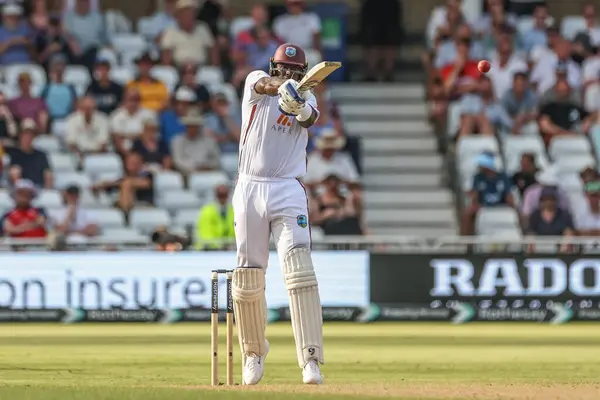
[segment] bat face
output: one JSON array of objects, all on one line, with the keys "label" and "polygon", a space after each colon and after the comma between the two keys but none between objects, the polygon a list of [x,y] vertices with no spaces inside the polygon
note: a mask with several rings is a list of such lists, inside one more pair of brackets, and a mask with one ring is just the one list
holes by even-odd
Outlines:
[{"label": "bat face", "polygon": [[321,62],[309,70],[305,76],[300,82],[298,89],[300,91],[306,91],[311,89],[317,86],[324,80],[332,73],[336,70],[341,67],[342,63],[340,62]]}]

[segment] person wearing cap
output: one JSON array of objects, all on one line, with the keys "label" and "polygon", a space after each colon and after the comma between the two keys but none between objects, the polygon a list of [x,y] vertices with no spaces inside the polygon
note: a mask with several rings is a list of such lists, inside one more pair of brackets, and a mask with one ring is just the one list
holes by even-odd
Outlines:
[{"label": "person wearing cap", "polygon": [[151,70],[154,64],[154,60],[148,51],[140,56],[135,60],[137,65],[138,73],[137,77],[132,81],[127,84],[127,89],[135,89],[140,93],[141,99],[141,107],[157,112],[163,109],[167,106],[169,99],[169,92],[167,87],[163,82],[152,77]]},{"label": "person wearing cap", "polygon": [[521,208],[520,213],[523,219],[527,219],[539,205],[540,197],[542,190],[547,187],[555,188],[557,191],[557,196],[559,207],[566,210],[570,210],[570,204],[568,196],[562,189],[558,187],[559,181],[558,171],[556,166],[549,166],[536,174],[536,183],[532,185],[525,190],[521,204]]},{"label": "person wearing cap", "polygon": [[558,80],[565,78],[573,89],[580,89],[582,81],[580,66],[571,59],[571,43],[565,39],[558,39],[553,49],[555,51],[547,57],[542,58],[535,66],[531,72],[530,81],[534,84],[539,95],[543,95],[549,90],[553,88]]},{"label": "person wearing cap", "polygon": [[166,110],[161,113],[159,122],[161,135],[161,140],[170,148],[173,140],[175,137],[184,133],[186,129],[182,122],[183,118],[190,113],[196,111],[194,106],[197,98],[194,92],[190,88],[183,86],[176,90],[172,107]]},{"label": "person wearing cap", "polygon": [[28,64],[33,62],[30,51],[32,45],[31,40],[33,34],[27,23],[22,18],[23,11],[21,6],[17,4],[6,4],[2,9],[2,23],[0,26],[0,66],[4,66],[14,64]]},{"label": "person wearing cap", "polygon": [[49,119],[48,110],[45,102],[42,98],[33,96],[32,91],[32,80],[31,75],[27,72],[21,72],[18,76],[18,83],[20,94],[8,102],[8,106],[11,112],[16,119],[21,121],[28,118],[33,119],[41,132],[47,132],[49,124]]},{"label": "person wearing cap", "polygon": [[475,222],[477,214],[482,207],[508,206],[516,208],[515,200],[511,192],[513,186],[510,178],[502,172],[497,171],[493,154],[481,153],[476,160],[476,164],[478,168],[478,172],[473,177],[471,188],[467,193],[468,205],[463,212],[461,231],[461,235],[473,235],[475,232]]},{"label": "person wearing cap", "polygon": [[540,193],[539,206],[530,216],[525,230],[527,235],[546,236],[574,236],[575,232],[573,220],[571,215],[568,209],[564,209],[558,206],[558,198],[557,189],[552,187],[544,187]]},{"label": "person wearing cap", "polygon": [[160,47],[172,48],[174,51],[174,59],[178,65],[182,65],[187,62],[192,62],[198,65],[220,65],[220,54],[214,37],[206,23],[202,22],[196,21],[196,15],[198,8],[197,0],[178,0],[176,6],[175,17],[177,21],[177,25],[166,29],[163,33],[160,42]]},{"label": "person wearing cap", "polygon": [[168,147],[164,142],[159,139],[158,122],[157,117],[145,119],[144,122],[144,128],[140,137],[134,141],[131,150],[140,154],[146,166],[153,170],[170,170],[173,168],[173,164]]},{"label": "person wearing cap", "polygon": [[110,143],[109,124],[108,117],[96,109],[96,102],[92,96],[86,95],[79,100],[77,111],[70,115],[66,121],[66,130],[65,141],[70,151],[79,155],[80,159],[86,154],[103,153],[107,151]]},{"label": "person wearing cap", "polygon": [[64,81],[64,73],[67,61],[67,57],[61,54],[56,54],[49,60],[48,72],[49,80],[39,96],[44,99],[48,109],[49,116],[51,120],[63,119],[72,113],[75,109],[78,96],[74,85]]},{"label": "person wearing cap", "polygon": [[211,111],[206,114],[204,124],[205,128],[210,135],[219,145],[221,152],[226,153],[237,153],[239,148],[239,142],[241,130],[241,116],[231,107],[227,96],[223,93],[216,93],[212,98],[211,105],[212,103]]},{"label": "person wearing cap", "polygon": [[360,178],[356,167],[351,158],[348,154],[341,151],[344,147],[347,140],[334,129],[329,129],[323,129],[320,136],[315,141],[315,145],[317,150],[308,155],[307,162],[307,171],[303,181],[309,186],[313,187],[319,184],[329,175],[334,174],[340,178],[344,183],[351,184],[359,183]]},{"label": "person wearing cap", "polygon": [[92,211],[82,208],[80,204],[80,188],[75,185],[69,185],[63,192],[63,207],[49,212],[49,216],[53,227],[56,233],[69,239],[84,239],[97,236],[99,232],[98,220]]},{"label": "person wearing cap", "polygon": [[33,141],[37,133],[37,128],[35,122],[31,119],[25,119],[21,124],[21,129],[18,139],[18,147],[6,150],[10,157],[10,178],[13,183],[20,179],[26,179],[33,182],[37,187],[50,189],[53,188],[53,175],[46,154],[42,151],[38,150],[33,147]]},{"label": "person wearing cap", "polygon": [[90,0],[75,0],[75,4],[72,11],[67,11],[64,16],[64,22],[65,30],[74,37],[81,51],[79,62],[91,69],[96,59],[98,49],[105,45],[107,41],[104,19],[100,13],[91,9]]},{"label": "person wearing cap", "polygon": [[318,15],[312,12],[305,11],[306,5],[306,0],[286,0],[287,13],[277,17],[273,22],[273,29],[275,33],[282,41],[295,44],[307,50],[321,51],[321,45],[320,36],[322,27],[320,19]]},{"label": "person wearing cap", "polygon": [[34,183],[26,179],[20,179],[14,183],[12,195],[15,204],[14,208],[5,213],[0,220],[2,224],[2,230],[5,236],[15,238],[26,238],[31,239],[47,237],[46,222],[46,212],[41,208],[35,207],[31,204],[37,194],[37,190]]},{"label": "person wearing cap", "polygon": [[210,93],[206,85],[200,82],[196,79],[199,67],[195,63],[185,62],[180,68],[179,73],[180,79],[174,91],[184,87],[191,89],[195,94],[195,98],[194,102],[200,107],[200,111],[204,113],[210,110]]},{"label": "person wearing cap", "polygon": [[186,128],[185,134],[175,137],[172,142],[171,147],[171,151],[175,167],[181,172],[186,175],[197,171],[212,171],[220,169],[220,151],[216,142],[210,137],[205,134],[203,127],[203,119],[201,115],[197,114],[190,114],[181,119]]},{"label": "person wearing cap", "polygon": [[[200,211],[196,223],[196,241],[195,245],[197,250],[227,250],[229,242],[235,239],[234,218],[233,208],[231,204],[229,187],[225,185],[220,185],[216,187],[214,192],[216,201],[204,205]],[[218,240],[225,240],[225,244],[220,244]]]},{"label": "person wearing cap", "polygon": [[109,115],[117,109],[123,98],[124,89],[123,86],[111,80],[110,75],[111,65],[109,61],[101,58],[96,60],[92,76],[92,80],[86,90],[86,95],[91,96],[95,99],[97,105],[98,111]]},{"label": "person wearing cap", "polygon": [[139,91],[135,88],[130,88],[125,91],[122,105],[110,115],[110,129],[115,148],[120,154],[125,155],[131,147],[133,141],[139,137],[143,130],[143,121],[151,118],[155,118],[156,114],[154,111],[141,107],[141,97]]},{"label": "person wearing cap", "polygon": [[76,57],[80,55],[80,50],[77,42],[72,35],[65,32],[62,22],[59,16],[50,16],[48,27],[44,30],[44,34],[37,34],[35,41],[35,45],[38,55],[37,60],[47,68],[49,60],[54,56],[58,54],[62,54],[66,56],[69,63],[75,62]]}]

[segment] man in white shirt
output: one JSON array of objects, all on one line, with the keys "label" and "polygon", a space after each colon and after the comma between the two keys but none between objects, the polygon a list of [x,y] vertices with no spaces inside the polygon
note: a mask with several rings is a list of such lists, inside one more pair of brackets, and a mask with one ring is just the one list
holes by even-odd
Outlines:
[{"label": "man in white shirt", "polygon": [[177,169],[184,174],[189,174],[196,171],[212,171],[220,169],[220,151],[218,145],[215,140],[208,136],[203,131],[203,119],[201,115],[190,114],[182,119],[182,124],[186,126],[186,134],[177,136],[173,140],[171,146],[172,155],[174,164]]},{"label": "man in white shirt", "polygon": [[304,178],[305,184],[313,186],[319,184],[330,175],[336,175],[345,183],[353,184],[359,182],[359,176],[355,165],[349,155],[340,151],[345,145],[345,138],[341,136],[333,129],[323,131],[321,137],[317,138],[316,145],[318,151],[311,153],[308,157],[307,168],[307,172]]},{"label": "man in white shirt", "polygon": [[555,45],[555,52],[539,60],[532,72],[531,77],[531,82],[535,84],[537,93],[541,95],[553,87],[556,82],[556,73],[557,69],[565,70],[569,84],[572,88],[577,89],[581,88],[581,68],[571,58],[571,43],[563,39]]},{"label": "man in white shirt", "polygon": [[494,67],[489,71],[488,75],[493,85],[495,96],[501,99],[506,92],[512,87],[513,79],[514,74],[518,72],[528,72],[528,66],[524,59],[514,52],[513,47],[513,38],[511,34],[507,33],[502,33],[499,38],[496,53],[492,55],[490,62]]},{"label": "man in white shirt", "polygon": [[98,220],[90,210],[81,209],[79,202],[80,194],[80,189],[74,185],[67,187],[63,194],[65,207],[51,211],[50,215],[55,231],[60,235],[66,236],[69,239],[83,242],[88,238],[97,236],[99,232]]},{"label": "man in white shirt", "polygon": [[320,35],[321,31],[321,22],[317,14],[305,11],[305,0],[287,0],[286,2],[288,13],[280,16],[274,20],[273,27],[275,34],[285,42],[293,43],[307,50],[321,51]]},{"label": "man in white shirt", "polygon": [[175,62],[179,65],[190,62],[200,65],[205,65],[210,63],[214,65],[220,65],[219,51],[214,38],[207,24],[196,21],[196,17],[198,5],[196,0],[177,0],[175,15],[177,22],[177,26],[170,27],[165,30],[160,41],[160,45],[161,49],[172,49]]},{"label": "man in white shirt", "polygon": [[123,155],[127,153],[131,146],[134,140],[138,138],[142,133],[144,121],[151,119],[156,119],[156,115],[153,111],[140,107],[141,97],[139,91],[133,88],[128,88],[125,94],[122,106],[113,112],[110,117],[110,129],[114,145],[116,150]]},{"label": "man in white shirt", "polygon": [[106,152],[107,150],[110,138],[109,131],[109,124],[107,116],[97,110],[94,98],[90,96],[86,96],[79,100],[79,105],[78,110],[69,116],[66,121],[66,142],[70,150],[74,153],[81,155],[88,153],[93,153]]}]

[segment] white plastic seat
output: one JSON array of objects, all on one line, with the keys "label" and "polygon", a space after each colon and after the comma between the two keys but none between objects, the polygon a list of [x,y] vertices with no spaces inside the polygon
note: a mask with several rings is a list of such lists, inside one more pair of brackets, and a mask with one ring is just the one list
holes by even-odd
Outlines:
[{"label": "white plastic seat", "polygon": [[201,205],[201,201],[197,195],[191,191],[187,191],[183,190],[179,191],[171,190],[161,194],[158,202],[162,208],[166,209],[170,212],[175,212],[176,210],[190,208],[199,208]]},{"label": "white plastic seat", "polygon": [[99,193],[97,197],[89,190],[87,188],[83,188],[80,192],[80,197],[79,201],[81,206],[89,209],[106,208],[110,207],[110,198],[103,193]]},{"label": "white plastic seat", "polygon": [[125,227],[125,219],[123,214],[120,210],[108,208],[109,209],[95,209],[93,212],[96,218],[101,229],[121,228]]},{"label": "white plastic seat", "polygon": [[122,175],[123,171],[123,166],[122,161],[115,153],[107,153],[103,154],[93,154],[85,156],[83,163],[83,170],[92,177],[95,177],[102,173],[108,173]]},{"label": "white plastic seat", "polygon": [[490,152],[494,154],[499,154],[499,146],[497,140],[492,136],[467,136],[459,139],[457,143],[457,154],[459,158],[466,157],[476,156],[484,152]]},{"label": "white plastic seat", "polygon": [[592,154],[591,145],[585,136],[560,136],[552,139],[549,146],[549,155],[555,162],[566,156],[583,155]]},{"label": "white plastic seat", "polygon": [[0,189],[0,210],[6,210],[12,208],[14,204],[14,202],[10,195],[9,191],[5,189]]},{"label": "white plastic seat", "polygon": [[52,121],[51,127],[51,131],[52,135],[57,137],[60,138],[64,137],[66,133],[66,120],[62,119],[57,119]]},{"label": "white plastic seat", "polygon": [[221,83],[224,81],[223,74],[219,67],[211,66],[204,66],[199,68],[196,77],[196,82],[201,83],[210,84]]},{"label": "white plastic seat", "polygon": [[180,173],[172,171],[161,171],[154,174],[154,190],[158,193],[163,193],[167,191],[174,190],[178,191],[182,190],[184,185],[183,178]]},{"label": "white plastic seat", "polygon": [[216,186],[223,184],[228,184],[229,180],[226,174],[222,171],[214,172],[198,172],[194,173],[189,176],[189,188],[196,193],[204,195],[208,192],[212,192]]},{"label": "white plastic seat", "polygon": [[579,173],[583,169],[588,166],[595,165],[595,160],[591,154],[582,154],[578,155],[562,156],[557,162],[558,169],[560,174],[569,173]]},{"label": "white plastic seat", "polygon": [[102,229],[101,237],[112,242],[117,241],[136,242],[143,243],[148,241],[149,237],[140,233],[139,231],[133,228],[121,227],[123,228],[110,228]]},{"label": "white plastic seat", "polygon": [[55,190],[41,190],[36,197],[33,202],[34,206],[41,207],[47,209],[54,209],[62,207],[63,203],[62,197],[59,191]]},{"label": "white plastic seat", "polygon": [[308,48],[305,52],[307,62],[309,69],[313,67],[322,61],[322,57],[321,53],[315,50],[309,49]]},{"label": "white plastic seat", "polygon": [[148,43],[144,37],[144,36],[138,33],[117,33],[112,35],[110,39],[112,45],[115,50],[121,54],[133,52],[139,55],[143,52],[148,49]]},{"label": "white plastic seat", "polygon": [[572,41],[578,33],[583,31],[587,31],[586,26],[586,22],[583,16],[572,15],[570,16],[564,16],[561,21],[561,26],[560,28],[561,34],[566,40]]},{"label": "white plastic seat", "polygon": [[506,135],[503,141],[503,150],[506,167],[506,171],[511,174],[517,171],[520,167],[521,156],[525,153],[531,153],[535,155],[538,168],[543,169],[548,165],[548,160],[546,156],[545,147],[543,142],[540,137],[530,136],[520,136]]},{"label": "white plastic seat", "polygon": [[237,17],[232,20],[229,28],[230,30],[230,34],[231,38],[235,40],[240,33],[250,29],[254,26],[254,22],[252,18],[248,16],[240,16],[242,17]]},{"label": "white plastic seat", "polygon": [[17,87],[18,81],[18,75],[23,72],[28,72],[32,79],[32,86],[39,88],[43,88],[47,82],[46,78],[46,74],[44,70],[40,65],[34,64],[15,64],[4,67],[3,71],[5,80],[9,86]]},{"label": "white plastic seat", "polygon": [[521,17],[520,17],[517,23],[517,32],[521,35],[522,35],[532,30],[534,26],[534,21],[533,17],[529,16],[523,16]]},{"label": "white plastic seat", "polygon": [[77,164],[75,160],[71,154],[65,153],[51,153],[47,155],[50,166],[53,172],[73,172],[76,170]]},{"label": "white plastic seat", "polygon": [[108,61],[111,66],[111,68],[117,67],[119,64],[118,55],[113,49],[106,47],[101,49],[98,52],[97,59],[101,60]]},{"label": "white plastic seat", "polygon": [[566,173],[558,173],[559,178],[558,183],[559,187],[566,192],[578,192],[583,193],[583,183],[578,172],[568,172]]},{"label": "white plastic seat", "polygon": [[121,66],[117,67],[117,66],[111,68],[110,73],[110,78],[117,83],[122,84],[120,85],[125,85],[135,78],[135,72],[132,66]]},{"label": "white plastic seat", "polygon": [[177,226],[181,226],[194,227],[196,224],[199,216],[200,210],[199,208],[195,208],[191,209],[181,209],[176,212],[174,218],[174,222]]},{"label": "white plastic seat", "polygon": [[208,85],[208,90],[213,94],[220,93],[224,93],[232,108],[239,107],[240,103],[239,97],[237,92],[235,88],[229,83],[213,83]]},{"label": "white plastic seat", "polygon": [[54,177],[55,187],[60,190],[66,189],[69,185],[75,185],[82,189],[91,187],[92,182],[89,176],[83,173],[72,171],[60,171],[54,173]]},{"label": "white plastic seat", "polygon": [[169,93],[173,91],[179,80],[179,75],[177,71],[174,67],[168,66],[156,66],[151,69],[151,74],[155,79],[159,80],[165,84],[169,90]]},{"label": "white plastic seat", "polygon": [[491,234],[498,231],[504,231],[514,229],[519,227],[519,218],[517,212],[513,208],[507,207],[483,207],[478,213],[476,219],[476,232],[481,235]]},{"label": "white plastic seat", "polygon": [[222,167],[227,174],[231,177],[235,177],[237,175],[238,167],[238,153],[223,153],[221,156],[221,163]]},{"label": "white plastic seat", "polygon": [[146,40],[152,40],[156,37],[157,31],[154,25],[154,19],[150,17],[141,17],[137,23],[137,29],[138,33],[142,35]]},{"label": "white plastic seat", "polygon": [[46,135],[40,135],[35,138],[33,144],[35,148],[46,153],[56,153],[61,151],[61,146],[59,141],[57,137]]},{"label": "white plastic seat", "polygon": [[149,234],[155,229],[160,226],[169,226],[171,221],[170,217],[166,210],[162,209],[146,208],[134,208],[130,214],[130,226],[138,230],[144,234]]},{"label": "white plastic seat", "polygon": [[91,81],[91,78],[88,70],[86,67],[78,65],[69,65],[65,68],[64,77],[64,82],[72,84],[75,86],[78,96],[80,96],[84,94],[87,87]]}]

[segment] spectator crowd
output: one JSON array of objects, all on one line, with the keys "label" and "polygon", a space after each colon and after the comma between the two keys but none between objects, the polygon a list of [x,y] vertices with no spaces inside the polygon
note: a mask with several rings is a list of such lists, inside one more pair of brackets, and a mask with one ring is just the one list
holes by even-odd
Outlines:
[{"label": "spectator crowd", "polygon": [[[456,184],[463,193],[462,235],[485,234],[572,236],[597,236],[600,228],[598,221],[600,197],[597,159],[600,155],[600,26],[595,5],[590,2],[572,10],[574,15],[557,20],[544,1],[507,2],[500,0],[484,0],[484,12],[475,19],[468,19],[461,0],[447,0],[432,12],[427,31],[429,50],[423,59],[428,72],[428,94],[431,121],[435,124],[447,149],[455,153],[458,175]],[[491,70],[486,75],[478,72],[477,63],[483,59],[490,60]],[[491,224],[495,229],[486,229],[485,224]]]},{"label": "spectator crowd", "polygon": [[[212,248],[202,241],[231,238],[233,221],[227,207],[231,184],[237,172],[237,153],[241,129],[240,94],[246,75],[254,69],[268,70],[270,57],[280,44],[290,40],[306,48],[312,65],[321,60],[320,19],[302,0],[286,0],[286,11],[275,17],[264,4],[254,5],[249,16],[235,17],[225,1],[205,0],[200,7],[196,0],[165,0],[163,9],[137,22],[137,30],[118,10],[101,11],[101,0],[66,0],[63,10],[49,10],[45,0],[18,1],[8,0],[1,4],[0,45],[0,157],[0,210],[3,214],[0,236],[23,238],[59,237],[58,242],[98,237],[133,240],[154,232],[153,238],[185,236],[193,232],[198,248]],[[326,234],[358,234],[366,232],[363,224],[357,143],[344,135],[342,120],[325,84],[316,89],[322,117],[310,132],[307,184],[313,222]]]}]

